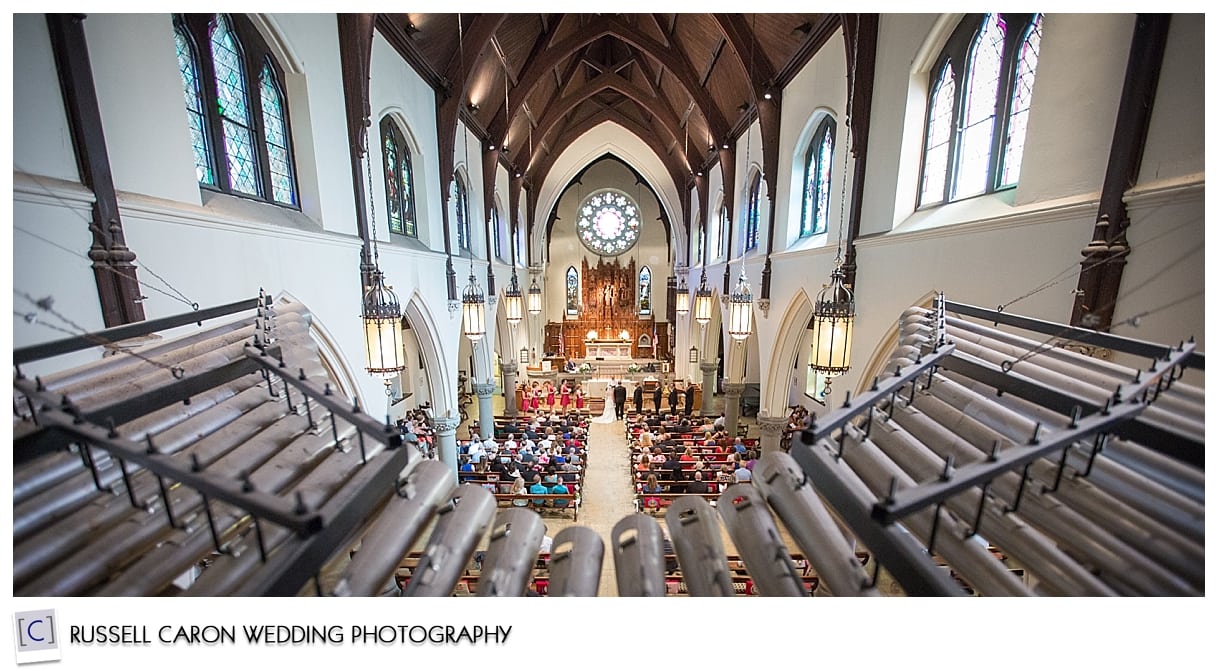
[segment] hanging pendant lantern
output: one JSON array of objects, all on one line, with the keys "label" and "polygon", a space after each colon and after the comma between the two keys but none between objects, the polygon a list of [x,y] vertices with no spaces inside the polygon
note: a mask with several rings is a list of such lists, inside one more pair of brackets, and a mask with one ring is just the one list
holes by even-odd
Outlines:
[{"label": "hanging pendant lantern", "polygon": [[684,277],[682,277],[676,290],[675,307],[676,314],[683,318],[690,312],[690,297],[688,288],[685,283]]},{"label": "hanging pendant lantern", "polygon": [[854,295],[844,284],[844,273],[839,263],[832,272],[830,283],[823,288],[818,295],[809,327],[811,341],[810,368],[822,375],[829,377],[840,375],[849,371],[855,311]]},{"label": "hanging pendant lantern", "polygon": [[700,286],[695,294],[694,307],[695,321],[704,327],[710,322],[713,306],[713,297],[709,288],[706,283],[705,273],[703,273]]},{"label": "hanging pendant lantern", "polygon": [[534,278],[528,291],[528,305],[527,309],[530,315],[539,315],[542,311],[542,293],[541,288],[537,285],[536,278]]},{"label": "hanging pendant lantern", "polygon": [[731,337],[736,340],[746,340],[752,333],[752,317],[753,299],[744,268],[742,267],[738,283],[729,297],[728,332]]},{"label": "hanging pendant lantern", "polygon": [[378,268],[373,273],[371,286],[364,296],[362,317],[367,358],[368,364],[366,369],[371,375],[387,380],[396,376],[405,368],[401,332],[401,311],[397,296],[384,282],[384,275]]},{"label": "hanging pendant lantern", "polygon": [[513,267],[513,272],[508,286],[504,293],[504,305],[506,316],[506,320],[510,326],[515,327],[521,322],[523,317],[522,298],[522,293],[519,286],[516,272]]},{"label": "hanging pendant lantern", "polygon": [[486,331],[485,316],[485,296],[478,284],[471,265],[471,270],[468,284],[463,293],[462,300],[463,324],[464,335],[472,342],[476,343],[484,337]]}]

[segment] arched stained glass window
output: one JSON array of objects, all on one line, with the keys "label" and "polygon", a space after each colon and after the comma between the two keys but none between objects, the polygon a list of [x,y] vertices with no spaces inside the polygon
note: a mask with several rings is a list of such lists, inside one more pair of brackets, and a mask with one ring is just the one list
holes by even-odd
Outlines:
[{"label": "arched stained glass window", "polygon": [[273,199],[277,202],[289,205],[296,205],[294,180],[288,145],[288,140],[284,112],[283,97],[279,90],[276,77],[271,64],[267,62],[264,66],[260,78],[260,93],[262,106],[264,129],[270,169],[270,175]]},{"label": "arched stained glass window", "polygon": [[499,214],[497,208],[492,205],[490,212],[490,221],[493,238],[493,249],[495,257],[502,259],[501,234]]},{"label": "arched stained glass window", "polygon": [[986,14],[965,16],[946,44],[934,66],[927,118],[919,206],[925,206],[991,192],[1015,185],[1019,175],[1043,20],[1040,14]]},{"label": "arched stained glass window", "polygon": [[932,95],[924,158],[921,198],[923,204],[939,203],[943,200],[947,174],[950,144],[954,134],[952,116],[955,100],[955,80],[950,61],[942,67]]},{"label": "arched stained glass window", "polygon": [[697,230],[696,245],[694,258],[700,262],[703,260],[703,252],[705,243],[706,231],[704,226],[699,226]]},{"label": "arched stained glass window", "polygon": [[1039,52],[1041,33],[1041,14],[1036,14],[1029,26],[1019,48],[1014,90],[1011,99],[1005,153],[1003,157],[1003,174],[1000,184],[1004,186],[1014,184],[1018,181],[1027,126],[1027,121]]},{"label": "arched stained glass window", "polygon": [[719,210],[719,214],[717,224],[717,234],[709,241],[711,245],[710,250],[710,254],[711,258],[718,258],[725,253],[724,245],[728,228],[730,224],[728,212],[726,205],[722,205]]},{"label": "arched stained glass window", "polygon": [[952,195],[952,200],[985,192],[989,170],[1003,49],[1006,31],[1005,22],[997,15],[987,14],[970,49],[968,65],[969,76],[966,84],[957,173]]},{"label": "arched stained glass window", "polygon": [[411,153],[402,131],[390,117],[386,116],[381,120],[382,155],[385,180],[386,198],[390,232],[396,234],[417,237],[417,230],[415,215]]},{"label": "arched stained glass window", "polygon": [[750,183],[747,200],[747,209],[744,242],[745,251],[750,251],[756,249],[759,241],[761,173],[756,171]]},{"label": "arched stained glass window", "polygon": [[182,80],[193,152],[195,157],[196,173],[199,183],[215,186],[215,178],[208,134],[208,125],[203,106],[197,53],[194,45],[184,26],[175,20],[175,38],[179,69]]},{"label": "arched stained glass window", "polygon": [[566,273],[566,304],[565,311],[567,315],[578,315],[580,303],[580,293],[579,274],[574,266],[570,266]]},{"label": "arched stained glass window", "polygon": [[811,139],[805,158],[805,178],[800,227],[800,237],[823,233],[827,230],[828,225],[832,167],[835,136],[835,120],[827,114],[819,123]]},{"label": "arched stained glass window", "polygon": [[226,17],[219,15],[212,35],[211,44],[218,97],[218,107],[221,118],[230,185],[234,190],[251,195],[261,195],[260,181],[249,104],[248,89],[240,47]]},{"label": "arched stained glass window", "polygon": [[639,273],[639,285],[638,289],[639,301],[639,315],[650,315],[652,311],[652,279],[651,272],[648,266],[643,266]]},{"label": "arched stained glass window", "polygon": [[[175,39],[198,181],[202,186],[293,207],[299,206],[294,170],[288,104],[280,68],[265,40],[249,20],[242,15],[180,14],[174,16]],[[207,50],[195,48],[206,43]]]},{"label": "arched stained glass window", "polygon": [[576,224],[576,231],[582,244],[589,250],[601,256],[617,256],[631,249],[638,241],[640,233],[639,208],[634,200],[624,193],[613,189],[603,189],[593,192],[584,200],[580,207]]},{"label": "arched stained glass window", "polygon": [[459,173],[455,176],[455,211],[459,249],[469,251],[471,244],[471,235],[468,199],[468,191],[464,182]]}]

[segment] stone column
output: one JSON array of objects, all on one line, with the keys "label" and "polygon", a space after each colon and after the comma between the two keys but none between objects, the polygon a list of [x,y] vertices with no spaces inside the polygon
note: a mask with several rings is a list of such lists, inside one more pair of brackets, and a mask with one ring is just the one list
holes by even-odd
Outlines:
[{"label": "stone column", "polygon": [[702,361],[699,366],[702,373],[702,387],[703,392],[702,397],[701,414],[704,416],[710,416],[713,412],[713,398],[718,367],[716,362],[710,362]]},{"label": "stone column", "polygon": [[724,384],[725,396],[725,428],[729,435],[735,436],[738,427],[740,400],[746,387],[745,383],[739,382],[730,382]]},{"label": "stone column", "polygon": [[516,382],[516,375],[518,368],[518,364],[514,362],[509,362],[500,364],[500,368],[503,374],[503,385],[505,414],[512,417],[516,416],[518,411],[516,404],[516,396],[515,392]]},{"label": "stone column", "polygon": [[440,461],[450,468],[452,472],[454,485],[456,481],[456,477],[458,466],[456,431],[460,423],[460,417],[445,416],[433,418],[430,422],[435,433],[436,445],[436,451]]},{"label": "stone column", "polygon": [[758,414],[757,418],[761,439],[760,446],[762,455],[769,454],[780,450],[782,436],[787,424],[788,418],[780,416],[771,416]]},{"label": "stone column", "polygon": [[495,387],[494,382],[488,383],[472,383],[472,388],[478,399],[478,412],[479,434],[483,440],[493,437],[494,424],[493,407],[492,401]]}]

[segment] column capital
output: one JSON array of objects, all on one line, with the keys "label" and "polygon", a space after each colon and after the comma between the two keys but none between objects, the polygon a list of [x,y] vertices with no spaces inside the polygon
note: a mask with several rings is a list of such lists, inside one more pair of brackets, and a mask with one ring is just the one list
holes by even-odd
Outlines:
[{"label": "column capital", "polygon": [[495,387],[495,383],[473,383],[471,386],[475,394],[479,399],[492,397],[494,393]]},{"label": "column capital", "polygon": [[518,371],[518,364],[514,362],[508,362],[506,363],[501,363],[500,366],[501,372],[507,375],[515,375]]},{"label": "column capital", "polygon": [[718,368],[718,362],[704,362],[699,363],[699,369],[705,374],[713,374],[717,372]]},{"label": "column capital", "polygon": [[780,436],[786,428],[789,418],[784,416],[771,416],[758,414],[756,418],[759,429],[763,435],[769,434]]},{"label": "column capital", "polygon": [[738,383],[728,382],[723,385],[725,394],[729,397],[740,397],[748,386],[744,383]]},{"label": "column capital", "polygon": [[455,436],[456,429],[460,426],[461,421],[460,417],[453,417],[444,416],[432,418],[430,422],[438,437]]}]

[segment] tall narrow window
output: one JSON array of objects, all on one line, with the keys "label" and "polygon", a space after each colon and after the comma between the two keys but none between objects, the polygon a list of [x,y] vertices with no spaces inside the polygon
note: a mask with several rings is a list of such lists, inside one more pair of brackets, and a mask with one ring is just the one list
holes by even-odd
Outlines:
[{"label": "tall narrow window", "polygon": [[643,316],[652,314],[652,279],[651,272],[648,266],[643,266],[639,273],[639,283],[638,287],[639,303],[639,314]]},{"label": "tall narrow window", "polygon": [[580,295],[579,275],[574,266],[570,266],[566,274],[566,304],[565,311],[567,315],[579,315]]},{"label": "tall narrow window", "polygon": [[183,87],[193,152],[195,157],[196,173],[199,183],[214,186],[215,182],[207,121],[202,100],[197,52],[191,38],[182,24],[175,21],[175,38],[179,69],[183,82]]},{"label": "tall narrow window", "polygon": [[801,237],[823,233],[827,230],[828,224],[833,152],[835,137],[835,123],[832,117],[826,115],[820,122],[814,132],[805,156],[805,172],[802,208],[799,233]]},{"label": "tall narrow window", "polygon": [[751,181],[748,192],[744,247],[746,252],[756,249],[758,245],[760,221],[760,205],[761,173],[756,171]]},{"label": "tall narrow window", "polygon": [[720,207],[717,225],[717,235],[710,241],[713,245],[710,249],[712,258],[717,258],[725,253],[724,245],[729,225],[729,217],[726,205]]},{"label": "tall narrow window", "polygon": [[1005,22],[998,16],[989,13],[983,20],[976,38],[971,46],[968,63],[968,76],[964,95],[957,175],[952,195],[952,200],[985,192],[989,170],[1003,49],[1006,30]]},{"label": "tall narrow window", "polygon": [[698,226],[694,259],[701,261],[703,259],[703,255],[706,233],[704,226]]},{"label": "tall narrow window", "polygon": [[942,68],[931,97],[930,118],[928,124],[922,183],[922,204],[931,204],[943,201],[949,161],[949,145],[954,135],[952,115],[955,101],[955,84],[954,73],[949,60]]},{"label": "tall narrow window", "polygon": [[[182,79],[198,183],[205,187],[297,208],[299,203],[295,179],[287,98],[280,68],[263,37],[248,19],[241,15],[184,14],[173,17],[180,75]],[[206,43],[207,50],[195,48]]]},{"label": "tall narrow window", "polygon": [[382,154],[385,182],[387,207],[390,233],[417,238],[417,228],[415,215],[411,153],[402,131],[390,117],[386,116],[381,122]]},{"label": "tall narrow window", "polygon": [[925,206],[991,192],[1015,185],[1018,179],[1038,55],[1042,18],[1036,14],[986,14],[966,16],[948,40],[933,69],[924,148],[919,206]]},{"label": "tall narrow window", "polygon": [[457,228],[458,244],[459,249],[469,251],[471,244],[471,236],[468,201],[468,191],[461,177],[458,173],[455,179],[456,196],[455,205],[455,212]]},{"label": "tall narrow window", "polygon": [[263,114],[263,120],[269,163],[273,199],[277,202],[289,205],[295,205],[295,192],[284,113],[283,97],[278,87],[277,80],[271,63],[267,62],[264,66],[260,78],[260,91]]},{"label": "tall narrow window", "polygon": [[1037,13],[1028,27],[1019,48],[1014,90],[1011,99],[1005,152],[1003,158],[1003,174],[1000,184],[1004,186],[1014,184],[1018,181],[1027,126],[1027,121],[1039,52],[1041,33],[1041,15]]},{"label": "tall narrow window", "polygon": [[501,238],[500,221],[497,208],[492,206],[490,212],[490,222],[493,238],[493,251],[496,258],[502,259]]},{"label": "tall narrow window", "polygon": [[250,195],[262,195],[261,184],[249,104],[248,89],[240,47],[226,17],[222,15],[217,18],[216,27],[212,34],[211,45],[218,96],[218,110],[220,114],[226,152],[229,181],[232,189]]}]

